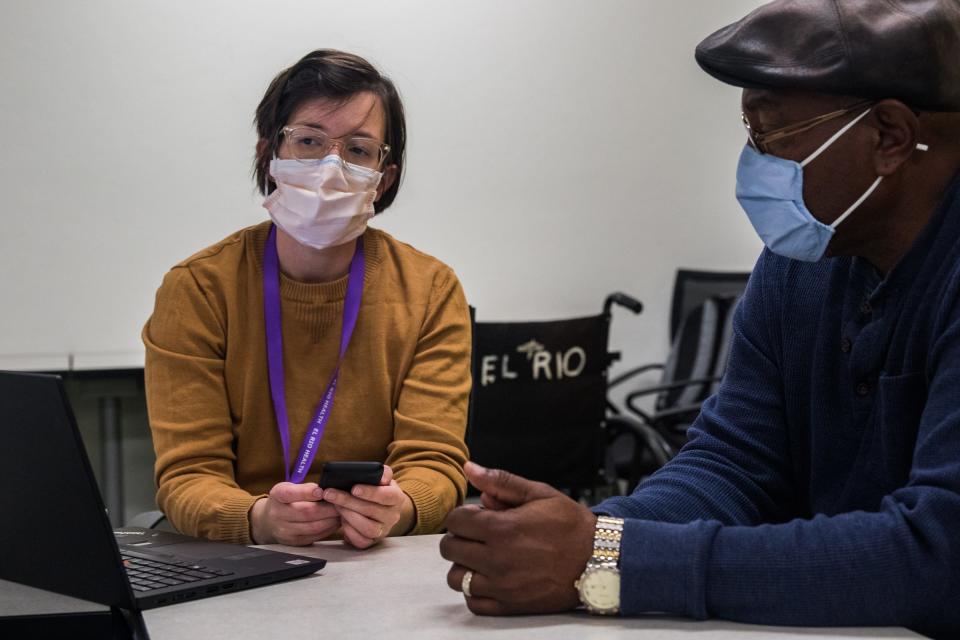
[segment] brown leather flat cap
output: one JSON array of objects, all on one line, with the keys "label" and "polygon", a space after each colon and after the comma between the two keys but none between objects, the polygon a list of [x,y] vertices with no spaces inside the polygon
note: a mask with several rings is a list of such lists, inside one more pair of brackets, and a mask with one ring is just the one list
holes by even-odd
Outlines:
[{"label": "brown leather flat cap", "polygon": [[739,87],[794,89],[875,99],[894,98],[918,109],[960,112],[960,0],[776,0],[757,9],[739,21],[721,29],[701,42],[696,49],[696,60],[706,72],[723,82]]}]

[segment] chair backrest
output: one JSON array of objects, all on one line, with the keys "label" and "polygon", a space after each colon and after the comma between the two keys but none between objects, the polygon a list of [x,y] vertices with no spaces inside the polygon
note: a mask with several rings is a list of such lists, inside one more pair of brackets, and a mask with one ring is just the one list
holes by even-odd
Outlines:
[{"label": "chair backrest", "polygon": [[467,441],[472,459],[483,465],[505,469],[532,479],[546,482],[560,489],[579,490],[593,488],[601,465],[601,447],[609,356],[607,349],[609,316],[601,315],[582,318],[542,322],[474,322],[473,383]]},{"label": "chair backrest", "polygon": [[750,272],[724,272],[681,269],[677,271],[674,285],[670,321],[670,339],[672,344],[679,328],[685,317],[704,302],[708,298],[716,296],[740,296],[745,288],[750,275]]},{"label": "chair backrest", "polygon": [[666,385],[685,380],[704,380],[704,382],[690,384],[666,390],[657,395],[656,405],[658,412],[669,408],[698,405],[715,392],[726,367],[735,310],[742,294],[712,296],[705,299],[685,316],[674,337],[669,356],[664,366],[661,384]]}]

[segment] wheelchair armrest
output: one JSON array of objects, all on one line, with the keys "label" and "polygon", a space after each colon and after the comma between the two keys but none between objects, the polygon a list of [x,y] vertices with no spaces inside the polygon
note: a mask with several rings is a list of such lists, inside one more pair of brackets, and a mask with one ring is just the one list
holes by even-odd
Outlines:
[{"label": "wheelchair armrest", "polygon": [[639,397],[671,390],[684,388],[693,385],[714,383],[719,381],[723,378],[715,376],[716,377],[708,377],[683,380],[665,384],[642,388],[642,389],[629,393],[628,398]]},{"label": "wheelchair armrest", "polygon": [[689,404],[669,408],[658,412],[650,416],[650,422],[656,424],[665,421],[669,421],[691,414],[695,416],[701,411],[701,403]]},{"label": "wheelchair armrest", "polygon": [[[692,385],[713,383],[718,381],[722,378],[714,376],[714,377],[701,378],[678,381],[671,383],[648,387],[629,393],[625,399],[624,403],[629,410],[645,419],[648,423],[656,420],[657,416],[671,409],[666,409],[650,416],[634,405],[637,398],[668,391],[684,388]],[[683,409],[687,409],[686,405]]]},{"label": "wheelchair armrest", "polygon": [[621,383],[643,373],[656,370],[661,370],[665,367],[663,363],[652,363],[631,369],[617,376],[608,382],[607,386],[608,390]]}]

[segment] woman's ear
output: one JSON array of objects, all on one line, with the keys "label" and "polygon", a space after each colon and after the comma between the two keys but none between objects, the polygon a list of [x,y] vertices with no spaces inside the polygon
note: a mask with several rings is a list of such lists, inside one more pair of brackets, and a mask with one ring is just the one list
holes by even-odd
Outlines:
[{"label": "woman's ear", "polygon": [[878,134],[873,160],[875,172],[879,176],[890,176],[897,172],[917,149],[920,125],[917,115],[903,103],[896,100],[884,100],[875,105],[873,112],[873,122]]},{"label": "woman's ear", "polygon": [[256,145],[255,164],[258,181],[262,179],[262,183],[258,182],[257,187],[263,195],[267,195],[272,189],[272,184],[267,167],[269,166],[269,159],[267,156],[269,149],[269,140],[261,138]]},{"label": "woman's ear", "polygon": [[385,191],[389,190],[393,185],[397,178],[398,172],[398,168],[396,164],[390,164],[383,171],[383,176],[377,188],[375,202],[379,200]]}]

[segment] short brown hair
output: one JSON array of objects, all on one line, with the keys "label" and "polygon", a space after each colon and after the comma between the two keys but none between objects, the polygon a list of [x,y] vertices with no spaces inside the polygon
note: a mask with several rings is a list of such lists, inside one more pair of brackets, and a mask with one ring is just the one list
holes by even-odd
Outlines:
[{"label": "short brown hair", "polygon": [[277,188],[269,173],[269,164],[277,151],[280,129],[287,124],[294,111],[309,99],[322,98],[345,102],[358,93],[370,91],[379,97],[386,116],[386,142],[390,147],[387,163],[397,166],[396,179],[375,204],[375,211],[379,213],[391,205],[398,191],[403,171],[406,131],[403,105],[394,84],[366,60],[356,55],[332,49],[320,49],[307,54],[295,64],[279,73],[272,81],[256,110],[255,123],[260,140],[266,141],[267,145],[258,145],[253,172],[259,191],[265,196]]}]

